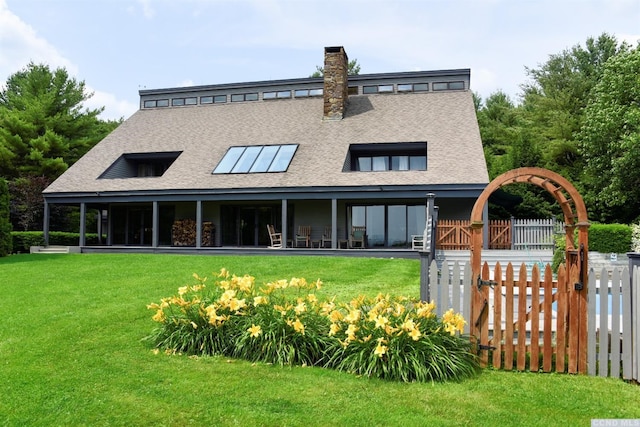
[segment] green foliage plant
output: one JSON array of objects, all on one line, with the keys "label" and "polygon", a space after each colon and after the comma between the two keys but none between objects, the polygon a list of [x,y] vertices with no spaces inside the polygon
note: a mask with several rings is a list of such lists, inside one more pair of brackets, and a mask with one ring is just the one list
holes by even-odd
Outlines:
[{"label": "green foliage plant", "polygon": [[625,224],[592,224],[589,228],[589,250],[604,253],[625,253],[630,251],[632,243],[632,228]]},{"label": "green foliage plant", "polygon": [[12,240],[11,233],[12,227],[10,221],[9,195],[7,183],[4,179],[0,178],[0,258],[9,255],[12,251]]},{"label": "green foliage plant", "polygon": [[194,274],[197,284],[180,287],[177,295],[162,299],[160,303],[149,304],[148,308],[156,311],[152,319],[162,325],[147,338],[158,348],[170,352],[205,355],[222,355],[282,365],[317,365],[322,359],[322,343],[327,339],[328,321],[320,315],[315,296],[311,294],[293,299],[289,296],[291,290],[306,290],[321,286],[319,281],[310,285],[303,279],[282,280],[271,282],[259,289],[255,285],[255,278],[249,275],[239,276],[231,275],[225,268],[218,273],[216,284],[206,285],[207,279]]},{"label": "green foliage plant", "polygon": [[478,367],[476,358],[471,354],[470,339],[460,336],[465,322],[461,315],[449,309],[440,320],[435,313],[435,304],[422,302],[405,298],[379,294],[375,299],[357,298],[332,310],[328,314],[331,320],[330,333],[335,339],[328,350],[330,357],[326,365],[339,370],[365,376],[405,382],[414,382],[458,380],[475,376]]},{"label": "green foliage plant", "polygon": [[309,283],[303,278],[273,281],[256,288],[254,276],[232,276],[226,269],[222,269],[213,285],[194,273],[197,284],[180,287],[177,294],[146,306],[154,311],[153,320],[160,324],[146,339],[159,352],[195,355],[223,355],[251,361],[291,366],[321,366],[368,377],[407,382],[459,380],[476,375],[478,368],[476,357],[471,353],[470,340],[460,336],[464,323],[462,316],[450,310],[439,320],[435,314],[433,303],[428,304],[402,297],[394,298],[380,294],[374,300],[361,296],[346,304],[335,304],[335,298],[320,301],[313,292],[322,286],[319,280]]},{"label": "green foliage plant", "polygon": [[[44,233],[41,231],[13,231],[11,234],[13,251],[17,253],[28,253],[31,246],[44,246]],[[79,233],[64,232],[56,231],[49,231],[49,245],[72,246],[77,246],[79,243]],[[97,233],[86,233],[85,237],[87,245],[97,244],[99,240]]]}]

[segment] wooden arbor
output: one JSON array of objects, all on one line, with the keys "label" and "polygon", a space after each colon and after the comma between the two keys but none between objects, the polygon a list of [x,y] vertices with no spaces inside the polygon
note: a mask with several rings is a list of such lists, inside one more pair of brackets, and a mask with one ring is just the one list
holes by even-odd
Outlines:
[{"label": "wooden arbor", "polygon": [[[561,206],[564,216],[566,239],[566,266],[568,289],[572,303],[569,318],[569,335],[570,349],[573,353],[569,354],[570,364],[569,371],[586,372],[587,334],[587,292],[586,285],[588,281],[588,224],[587,212],[582,197],[571,183],[559,174],[542,168],[525,167],[509,171],[495,178],[485,189],[476,201],[471,214],[471,245],[472,291],[470,321],[470,334],[476,345],[482,362],[486,363],[490,347],[488,338],[489,320],[489,288],[481,279],[481,253],[483,245],[483,211],[490,195],[499,188],[514,183],[526,183],[536,185],[548,191]],[[574,244],[574,231],[578,228],[578,244]]]}]

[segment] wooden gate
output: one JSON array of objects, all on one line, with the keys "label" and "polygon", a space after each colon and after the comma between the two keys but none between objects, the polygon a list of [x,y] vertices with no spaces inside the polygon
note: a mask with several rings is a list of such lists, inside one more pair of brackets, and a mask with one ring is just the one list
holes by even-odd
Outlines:
[{"label": "wooden gate", "polygon": [[[538,168],[519,168],[499,176],[488,185],[475,203],[471,216],[472,240],[471,244],[472,290],[470,317],[470,335],[476,347],[482,365],[488,365],[490,353],[492,366],[513,369],[514,351],[517,357],[515,361],[517,370],[539,370],[540,355],[542,355],[542,368],[551,370],[551,360],[555,358],[555,371],[577,373],[587,373],[587,336],[588,228],[589,224],[583,200],[573,185],[563,177],[549,170]],[[566,266],[559,269],[557,281],[553,281],[550,266],[545,267],[544,280],[540,281],[540,270],[534,266],[529,277],[526,266],[521,266],[516,280],[512,266],[508,265],[504,279],[499,264],[492,280],[487,264],[483,268],[481,260],[483,219],[482,215],[489,196],[496,190],[511,183],[529,183],[546,189],[561,206],[565,219],[566,245]],[[578,228],[578,246],[574,241],[574,230]],[[557,322],[553,323],[554,310]]]}]

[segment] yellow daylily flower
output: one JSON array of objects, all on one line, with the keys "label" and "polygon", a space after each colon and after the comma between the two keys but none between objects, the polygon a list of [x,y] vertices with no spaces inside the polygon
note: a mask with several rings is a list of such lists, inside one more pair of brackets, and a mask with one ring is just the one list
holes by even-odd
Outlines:
[{"label": "yellow daylily flower", "polygon": [[355,340],[355,333],[360,329],[354,324],[350,324],[345,332],[346,335],[349,340]]},{"label": "yellow daylily flower", "polygon": [[262,305],[267,304],[268,301],[266,297],[262,296],[258,296],[254,297],[254,306]]},{"label": "yellow daylily flower", "polygon": [[262,330],[260,326],[258,325],[252,324],[252,326],[246,330],[250,333],[251,338],[252,337],[258,337],[262,332]]},{"label": "yellow daylily flower", "polygon": [[402,325],[402,329],[408,332],[413,331],[415,328],[415,322],[412,320],[414,319],[407,319]]},{"label": "yellow daylily flower", "polygon": [[298,315],[306,311],[306,304],[303,302],[299,302],[294,308],[295,313]]},{"label": "yellow daylily flower", "polygon": [[412,330],[407,334],[415,341],[419,340],[419,339],[422,335],[422,334],[418,328],[416,328]]},{"label": "yellow daylily flower", "polygon": [[374,349],[374,354],[382,358],[385,353],[386,355],[388,347],[379,342],[375,350]]},{"label": "yellow daylily flower", "polygon": [[152,318],[153,321],[161,323],[165,321],[166,317],[162,309],[158,309],[156,313]]},{"label": "yellow daylily flower", "polygon": [[353,309],[345,316],[344,320],[349,323],[354,323],[358,322],[361,316],[361,310],[357,309]]},{"label": "yellow daylily flower", "polygon": [[232,311],[237,311],[245,307],[246,305],[245,299],[238,300],[237,298],[234,298],[229,301],[229,309]]},{"label": "yellow daylily flower", "polygon": [[336,323],[332,323],[330,326],[330,329],[329,336],[333,336],[334,335],[341,330],[341,326]]},{"label": "yellow daylily flower", "polygon": [[293,324],[293,327],[295,331],[302,334],[303,336],[305,333],[305,328],[303,323],[297,318]]},{"label": "yellow daylily flower", "polygon": [[389,320],[387,317],[380,315],[376,317],[375,322],[375,328],[379,328],[384,329],[389,324]]},{"label": "yellow daylily flower", "polygon": [[343,319],[343,315],[342,314],[339,310],[334,310],[330,313],[329,317],[332,322],[337,322],[342,320]]}]

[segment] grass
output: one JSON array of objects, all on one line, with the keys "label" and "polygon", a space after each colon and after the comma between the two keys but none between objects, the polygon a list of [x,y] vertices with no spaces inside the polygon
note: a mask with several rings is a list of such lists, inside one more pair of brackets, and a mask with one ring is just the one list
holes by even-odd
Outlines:
[{"label": "grass", "polygon": [[0,259],[0,425],[77,426],[216,425],[220,426],[249,425],[274,426],[358,425],[447,426],[470,425],[587,425],[592,418],[640,418],[640,388],[617,379],[569,375],[484,371],[478,378],[459,383],[405,384],[368,379],[319,368],[284,368],[215,357],[194,358],[153,354],[141,340],[155,326],[145,305],[175,293],[179,286],[193,283],[192,274],[207,275],[224,267],[236,274],[251,274],[260,282],[295,277],[324,281],[323,296],[335,295],[343,301],[363,293],[373,297],[379,292],[419,296],[419,262],[414,260],[314,257],[128,255],[16,255]]}]

